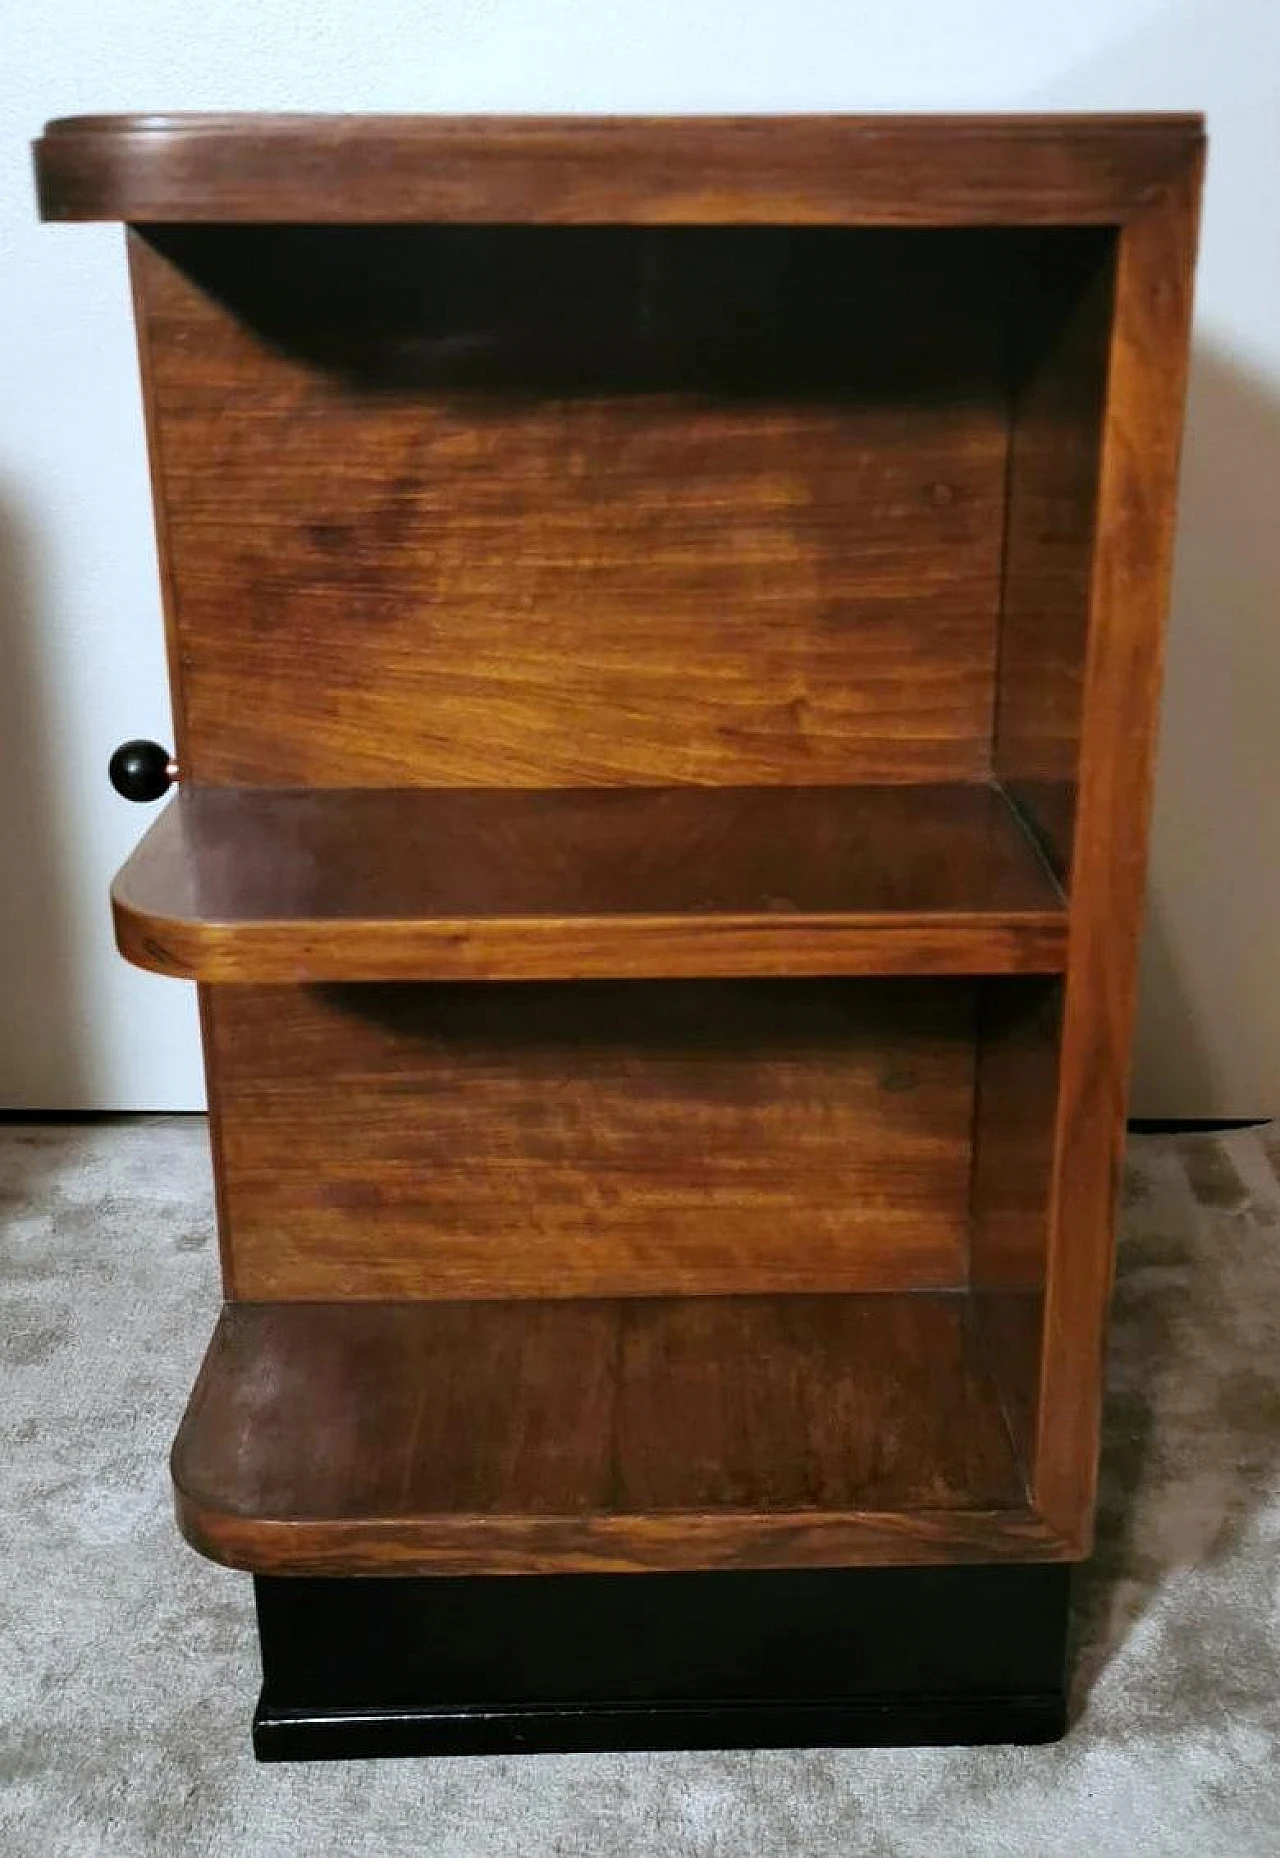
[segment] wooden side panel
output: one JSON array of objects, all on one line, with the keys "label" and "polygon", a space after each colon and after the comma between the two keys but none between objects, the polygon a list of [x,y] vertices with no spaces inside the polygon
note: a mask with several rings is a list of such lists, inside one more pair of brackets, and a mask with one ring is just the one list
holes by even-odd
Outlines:
[{"label": "wooden side panel", "polygon": [[538,1297],[949,1287],[964,1282],[973,1068],[973,986],[966,981],[697,983],[205,989],[232,1295],[247,1299]]},{"label": "wooden side panel", "polygon": [[1113,1224],[1121,1164],[1164,623],[1172,558],[1177,473],[1189,340],[1201,162],[1198,155],[1163,199],[1125,227],[1120,237],[1084,699],[1084,718],[1051,1204],[1050,1251],[1034,1494],[1047,1523],[1088,1553],[1095,1497],[1106,1312],[1113,1271]]},{"label": "wooden side panel", "polygon": [[996,704],[994,770],[1036,833],[1059,875],[1069,871],[1074,824],[1105,388],[1113,287],[1115,235],[1101,231],[1049,251],[1042,272],[1030,284],[1026,319],[1015,340],[1020,355],[1009,461],[1008,502]]},{"label": "wooden side panel", "polygon": [[1047,1263],[1047,1239],[1053,1153],[1053,1134],[1060,1056],[1062,985],[1054,978],[984,982],[979,991],[973,1190],[972,1282],[981,1288],[1042,1289]]},{"label": "wooden side panel", "polygon": [[976,1315],[1021,1463],[1029,1467],[1034,1461],[1054,1153],[1053,1141],[1061,1049],[1062,983],[1056,979],[983,983],[979,992],[970,1276]]},{"label": "wooden side panel", "polygon": [[187,779],[250,786],[740,784],[967,779],[989,772],[1006,448],[1004,300],[1041,234],[701,229],[156,228],[131,242],[152,408],[153,463],[164,528]]}]

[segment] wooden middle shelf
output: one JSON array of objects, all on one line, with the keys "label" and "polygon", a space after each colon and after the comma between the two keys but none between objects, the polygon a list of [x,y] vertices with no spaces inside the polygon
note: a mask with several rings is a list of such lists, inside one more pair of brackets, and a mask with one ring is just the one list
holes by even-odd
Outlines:
[{"label": "wooden middle shelf", "polygon": [[846,787],[344,790],[185,789],[152,827],[112,887],[121,952],[143,968],[213,982],[262,982],[1021,973],[1060,972],[1066,960],[1064,897],[999,789],[979,782]]},{"label": "wooden middle shelf", "polygon": [[173,1450],[179,1521],[190,1541],[215,1560],[265,1573],[485,1573],[1050,1558],[1063,1550],[1032,1512],[968,1295],[893,1293],[556,1301],[230,1304],[224,1309]]}]

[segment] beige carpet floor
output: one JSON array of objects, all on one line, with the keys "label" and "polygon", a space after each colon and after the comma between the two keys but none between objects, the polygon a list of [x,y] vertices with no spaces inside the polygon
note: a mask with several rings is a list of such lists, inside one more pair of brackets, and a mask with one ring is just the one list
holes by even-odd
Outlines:
[{"label": "beige carpet floor", "polygon": [[1099,1554],[1077,1585],[1076,1721],[1066,1742],[1040,1750],[873,1750],[553,1757],[258,1768],[250,1756],[247,1719],[257,1684],[249,1580],[210,1567],[181,1545],[171,1521],[164,1459],[212,1322],[217,1286],[204,1125],[196,1118],[144,1118],[99,1124],[0,1126],[0,1474],[0,1852],[7,1858],[189,1858],[428,1854],[438,1858],[871,1858],[971,1858],[1251,1857],[1280,1851],[1280,1146],[1268,1132],[1132,1140],[1113,1338]]}]

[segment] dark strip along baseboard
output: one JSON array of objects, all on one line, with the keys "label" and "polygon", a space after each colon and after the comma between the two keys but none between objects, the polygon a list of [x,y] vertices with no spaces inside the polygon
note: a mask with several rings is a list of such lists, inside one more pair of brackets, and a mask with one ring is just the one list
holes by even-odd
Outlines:
[{"label": "dark strip along baseboard", "polygon": [[264,1760],[654,1749],[1043,1742],[1063,1734],[1066,1722],[1066,1639],[1070,1569],[1064,1564],[1006,1566],[483,1577],[257,1577],[255,1582],[264,1683],[252,1730],[255,1753]]},{"label": "dark strip along baseboard", "polygon": [[116,1110],[0,1108],[0,1125],[121,1125],[146,1119],[203,1118],[207,1113],[203,1110],[182,1111],[157,1109],[143,1110]]},{"label": "dark strip along baseboard", "polygon": [[1262,1127],[1274,1119],[1268,1117],[1228,1118],[1138,1118],[1130,1118],[1127,1125],[1129,1132],[1136,1134],[1221,1133],[1245,1128]]}]

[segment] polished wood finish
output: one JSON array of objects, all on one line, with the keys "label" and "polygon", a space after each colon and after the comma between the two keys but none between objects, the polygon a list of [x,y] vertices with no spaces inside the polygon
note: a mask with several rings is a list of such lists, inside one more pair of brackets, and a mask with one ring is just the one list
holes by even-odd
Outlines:
[{"label": "polished wood finish", "polygon": [[1079,1558],[1090,1545],[1105,1330],[1203,138],[1198,118],[491,120],[87,118],[50,126],[36,157],[47,215],[128,219],[183,790],[117,881],[117,935],[130,960],[200,980],[227,1306],[176,1451],[180,1512],[190,1537],[214,1556],[270,1573],[511,1572]]},{"label": "polished wood finish", "polygon": [[178,755],[188,782],[271,787],[831,784],[979,779],[989,772],[1007,440],[1004,309],[1050,235],[696,229],[194,228],[131,237],[140,336],[155,425],[152,459],[179,684]]},{"label": "polished wood finish", "polygon": [[1040,1386],[1044,1339],[1044,1288],[1029,1290],[975,1287],[973,1294],[974,1319],[980,1331],[990,1370],[998,1389],[1017,1461],[1029,1488],[1033,1488],[1040,1413]]},{"label": "polished wood finish", "polygon": [[845,788],[345,791],[194,789],[168,806],[114,882],[113,897],[118,944],[137,966],[216,983],[689,976],[1052,972],[1065,964],[1066,914],[1062,896],[1000,792],[978,784]]},{"label": "polished wood finish", "polygon": [[1194,262],[1203,156],[1200,148],[1188,149],[1176,183],[1121,232],[1117,264],[1087,653],[1059,1094],[1056,1105],[1044,1340],[1033,1489],[1040,1512],[1085,1555],[1091,1547],[1099,1444],[1106,1317],[1114,1264],[1113,1225],[1122,1157],[1165,616],[1171,571],[1183,400],[1189,357]]},{"label": "polished wood finish", "polygon": [[1161,193],[1202,128],[1196,116],[1076,116],[603,118],[136,115],[65,118],[50,123],[35,150],[42,213],[49,219],[113,219],[137,222],[390,222],[939,225],[1110,223],[1138,211]]},{"label": "polished wood finish", "polygon": [[958,1287],[965,1277],[973,1084],[974,987],[968,982],[767,982],[452,987],[220,988],[208,990],[205,1037],[220,1089],[215,1111],[229,1295],[248,1299],[443,1298]]},{"label": "polished wood finish", "polygon": [[1063,987],[1060,979],[982,985],[978,994],[968,1277],[975,1296],[975,1309],[1021,1463],[1029,1469],[1035,1457],[1049,1228],[1053,1192],[1054,1124],[1060,1073]]},{"label": "polished wood finish", "polygon": [[993,758],[996,772],[1058,873],[1066,878],[1071,863],[1102,448],[1101,438],[1114,286],[1115,234],[1101,233],[1071,250],[1049,254],[1035,283],[1036,299],[1019,334],[1013,391]]},{"label": "polished wood finish", "polygon": [[1052,1178],[1054,1116],[1059,1084],[1063,990],[1060,979],[1030,979],[1016,984],[986,984],[978,992],[975,1050],[976,1085],[973,1131],[971,1279],[977,1288],[1043,1289],[1047,1258],[1047,1235]]},{"label": "polished wood finish", "polygon": [[1056,1545],[1030,1513],[997,1395],[984,1364],[964,1296],[811,1297],[373,1304],[230,1304],[223,1313],[174,1448],[173,1470],[183,1533],[213,1558],[266,1573],[383,1572],[637,1571],[652,1567],[781,1566],[1055,1557]]}]

